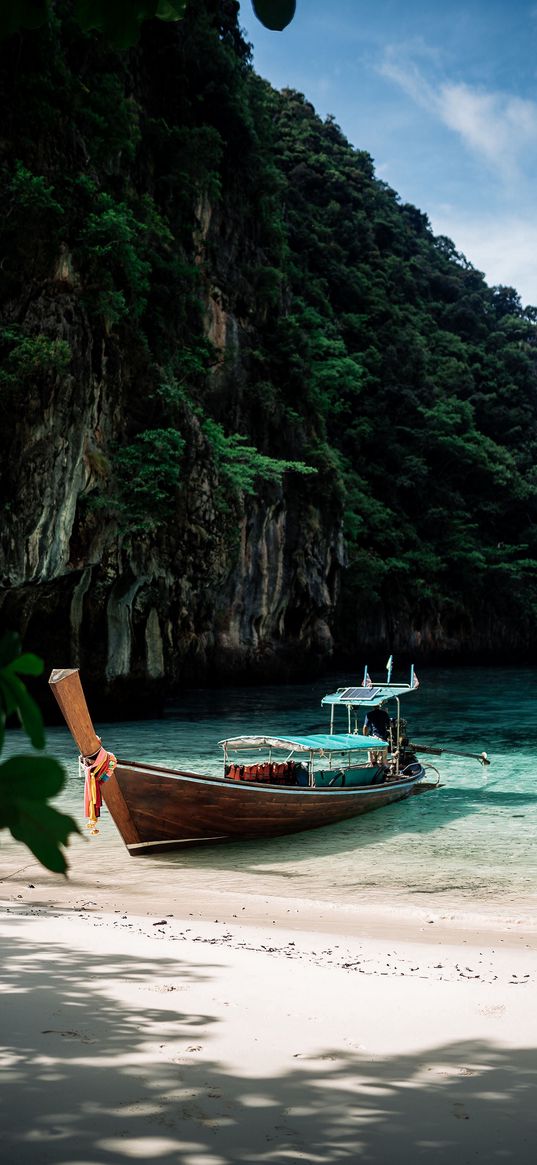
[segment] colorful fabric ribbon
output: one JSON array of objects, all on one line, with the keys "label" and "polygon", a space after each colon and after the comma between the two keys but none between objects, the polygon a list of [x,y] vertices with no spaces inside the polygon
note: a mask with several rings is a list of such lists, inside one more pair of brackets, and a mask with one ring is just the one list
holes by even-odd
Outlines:
[{"label": "colorful fabric ribbon", "polygon": [[84,771],[85,778],[84,793],[84,811],[88,819],[87,827],[94,834],[98,834],[97,821],[100,815],[102,800],[101,784],[107,780],[113,773],[117,763],[116,757],[101,747],[96,756],[91,759],[84,757],[80,757],[80,762]]}]

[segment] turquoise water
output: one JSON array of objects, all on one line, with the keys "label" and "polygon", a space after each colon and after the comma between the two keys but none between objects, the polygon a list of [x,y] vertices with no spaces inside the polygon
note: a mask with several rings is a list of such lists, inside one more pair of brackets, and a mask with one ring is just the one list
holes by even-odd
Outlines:
[{"label": "turquoise water", "polygon": [[[419,669],[420,687],[401,701],[412,741],[471,752],[487,751],[492,765],[484,769],[478,762],[450,756],[430,757],[441,775],[441,788],[349,822],[287,838],[198,849],[138,860],[162,867],[162,877],[204,889],[221,889],[327,901],[340,905],[411,898],[416,905],[459,899],[470,909],[477,898],[494,908],[533,903],[537,890],[537,794],[535,757],[537,745],[537,669]],[[310,684],[190,691],[160,720],[95,726],[106,747],[121,757],[216,774],[223,770],[218,740],[246,731],[304,732],[325,731],[329,712],[319,706],[322,696],[340,685],[359,682],[359,678],[346,672]],[[83,822],[82,787],[73,743],[65,728],[48,730],[48,751],[65,761],[69,781],[58,803]],[[104,810],[100,837],[92,840],[100,869],[117,860],[132,862],[118,842],[114,827]],[[20,733],[10,732],[7,751],[23,751],[26,747]]]}]

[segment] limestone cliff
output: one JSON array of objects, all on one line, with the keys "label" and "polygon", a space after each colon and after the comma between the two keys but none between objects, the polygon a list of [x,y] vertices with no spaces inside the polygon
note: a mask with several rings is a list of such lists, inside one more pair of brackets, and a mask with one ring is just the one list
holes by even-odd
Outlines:
[{"label": "limestone cliff", "polygon": [[[236,192],[243,179],[217,131],[213,134],[218,165],[190,158],[189,193],[167,203],[167,167],[156,136],[181,137],[184,120],[190,121],[190,148],[202,148],[191,118],[168,109],[170,124],[162,125],[176,67],[184,69],[196,38],[213,37],[213,69],[240,88],[241,70],[209,5],[209,17],[181,28],[152,28],[129,58],[109,60],[97,38],[84,38],[65,25],[17,38],[17,65],[4,45],[4,81],[16,109],[2,141],[8,215],[19,219],[3,295],[3,515],[0,542],[2,623],[16,627],[48,664],[78,664],[101,691],[138,704],[178,684],[295,673],[306,665],[324,663],[332,650],[331,626],[343,557],[341,505],[290,471],[247,492],[232,488],[220,472],[203,426],[206,398],[223,431],[254,432],[274,460],[300,451],[300,435],[267,433],[278,418],[247,399],[252,375],[248,353],[258,341],[265,306],[258,307],[251,272],[266,263],[263,238],[247,196],[237,205]],[[159,435],[173,427],[182,434],[180,484],[161,499],[158,517],[144,521],[144,493],[133,519],[130,496],[144,468],[120,459],[142,434],[158,449]],[[79,83],[74,71],[84,55],[83,84],[97,106],[106,74],[108,98],[114,87],[123,107],[106,113],[131,121],[140,139],[136,156],[124,164],[117,141],[95,144],[95,122],[78,105]],[[124,273],[109,281],[120,245],[131,245],[130,262],[173,268],[169,287],[154,278],[142,313]],[[42,111],[47,89],[57,87],[68,70],[68,108]],[[205,344],[206,364],[192,375],[177,373],[183,354]],[[115,185],[122,195],[123,222],[114,236],[116,204],[102,199]],[[197,95],[187,68],[179,95],[185,109]],[[155,234],[153,255],[133,253],[141,235]],[[140,204],[151,197],[154,222],[142,221]],[[36,93],[40,117],[28,128],[29,119]],[[21,200],[27,204],[27,240],[20,245],[24,226]],[[161,390],[162,382],[172,383],[172,403]],[[213,204],[208,176],[220,188]],[[102,221],[94,222],[97,199],[101,198]],[[250,130],[249,154],[258,144]],[[171,296],[162,311],[156,299]],[[92,228],[93,255],[86,242]]]}]

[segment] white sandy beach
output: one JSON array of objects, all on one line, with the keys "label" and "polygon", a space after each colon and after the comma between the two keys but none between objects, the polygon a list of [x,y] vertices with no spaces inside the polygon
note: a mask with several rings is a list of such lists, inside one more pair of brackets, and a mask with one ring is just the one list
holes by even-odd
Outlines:
[{"label": "white sandy beach", "polygon": [[492,914],[490,905],[477,902],[464,914],[455,902],[419,909],[334,907],[290,898],[235,895],[231,877],[216,893],[185,891],[173,867],[153,859],[131,859],[119,845],[112,870],[100,864],[97,844],[72,846],[70,878],[65,880],[44,872],[22,848],[4,844],[0,852],[2,975],[3,1159],[25,1165],[101,1165],[139,1160],[204,1165],[240,1163],[335,1162],[534,1162],[536,1137],[537,1021],[535,1005],[537,929],[530,914]]}]

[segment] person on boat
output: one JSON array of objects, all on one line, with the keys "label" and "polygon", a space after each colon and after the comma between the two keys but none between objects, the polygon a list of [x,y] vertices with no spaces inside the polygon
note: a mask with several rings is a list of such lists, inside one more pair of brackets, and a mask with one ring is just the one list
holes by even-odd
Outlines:
[{"label": "person on boat", "polygon": [[380,740],[389,741],[390,721],[389,713],[380,705],[367,710],[363,728],[363,735],[372,736]]}]

